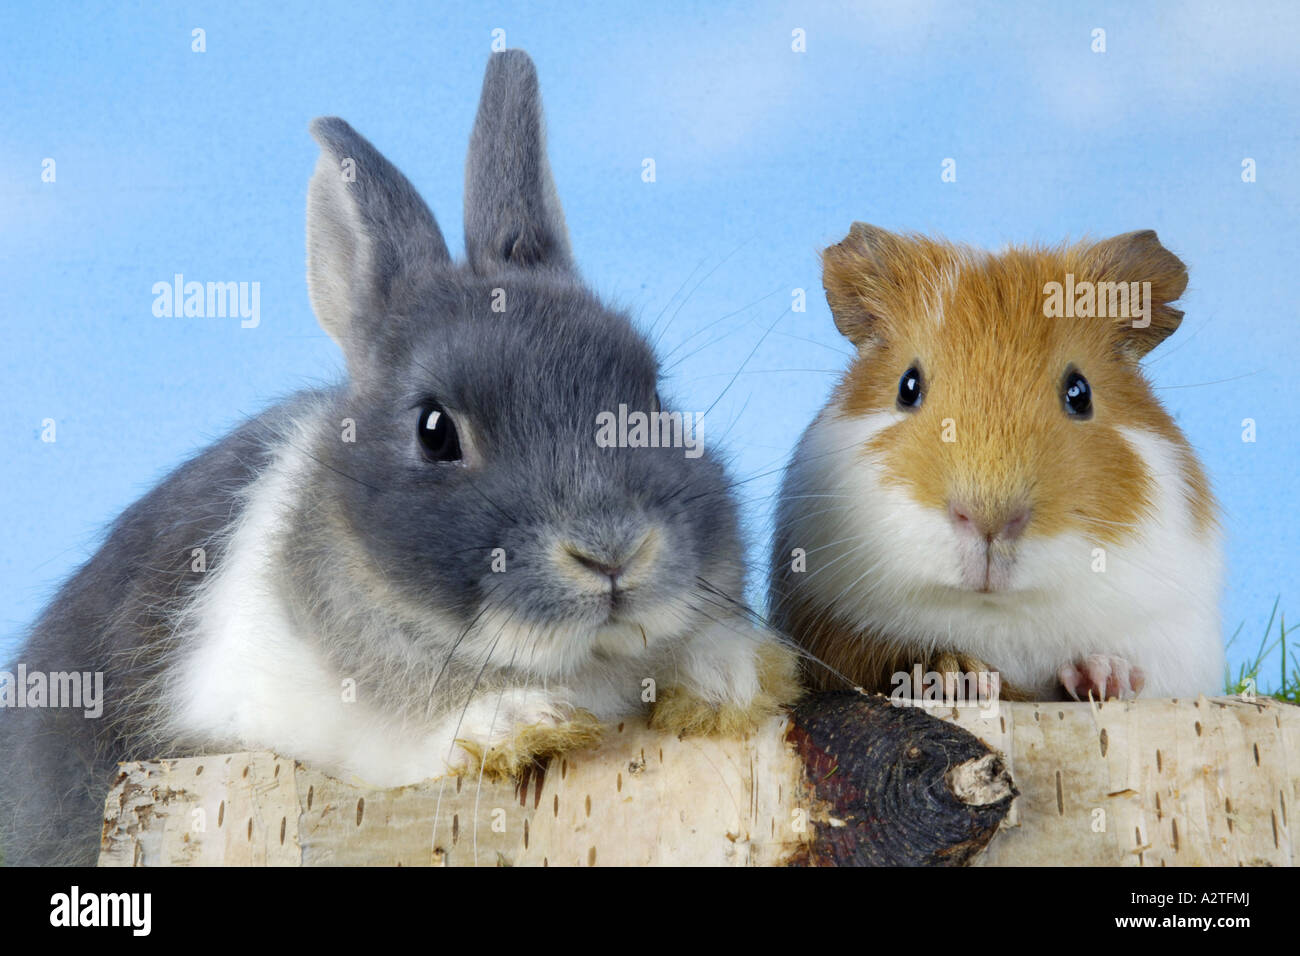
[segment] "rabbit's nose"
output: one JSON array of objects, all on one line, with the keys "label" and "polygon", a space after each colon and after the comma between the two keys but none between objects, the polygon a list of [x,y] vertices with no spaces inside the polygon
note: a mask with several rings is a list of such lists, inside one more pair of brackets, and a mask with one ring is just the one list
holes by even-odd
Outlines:
[{"label": "rabbit's nose", "polygon": [[609,564],[599,558],[575,549],[571,546],[566,549],[568,554],[580,565],[598,574],[606,575],[613,579],[617,579],[622,574],[624,569],[621,564]]},{"label": "rabbit's nose", "polygon": [[633,586],[650,567],[659,548],[659,534],[656,529],[651,529],[621,545],[602,548],[571,541],[564,543],[561,550],[566,563],[575,570],[580,569],[589,577],[596,576],[607,579],[614,589]]}]

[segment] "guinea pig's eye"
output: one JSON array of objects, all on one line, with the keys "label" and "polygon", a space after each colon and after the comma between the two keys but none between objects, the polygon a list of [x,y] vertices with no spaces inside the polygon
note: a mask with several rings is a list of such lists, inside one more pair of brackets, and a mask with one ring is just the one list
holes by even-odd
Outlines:
[{"label": "guinea pig's eye", "polygon": [[437,403],[428,403],[421,408],[418,430],[418,436],[422,451],[426,458],[432,461],[452,462],[461,460],[462,454],[458,433],[451,416]]},{"label": "guinea pig's eye", "polygon": [[1092,413],[1092,389],[1084,376],[1077,371],[1071,370],[1066,376],[1064,383],[1063,400],[1068,414],[1082,418],[1090,418]]},{"label": "guinea pig's eye", "polygon": [[922,399],[922,383],[921,374],[917,366],[912,366],[904,373],[899,382],[898,391],[898,405],[902,408],[916,408],[920,406]]}]

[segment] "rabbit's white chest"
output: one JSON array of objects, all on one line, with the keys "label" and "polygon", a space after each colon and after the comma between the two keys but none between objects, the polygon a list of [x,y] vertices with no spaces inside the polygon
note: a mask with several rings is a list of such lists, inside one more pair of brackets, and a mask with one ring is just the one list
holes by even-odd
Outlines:
[{"label": "rabbit's white chest", "polygon": [[245,510],[223,556],[189,614],[189,649],[174,667],[166,709],[170,734],[214,745],[273,750],[330,772],[386,787],[415,781],[442,772],[437,750],[449,743],[436,727],[408,726],[358,697],[353,683],[330,667],[308,635],[300,633],[275,586],[272,543],[280,530],[303,467],[304,457],[286,445],[271,469],[251,487]]}]

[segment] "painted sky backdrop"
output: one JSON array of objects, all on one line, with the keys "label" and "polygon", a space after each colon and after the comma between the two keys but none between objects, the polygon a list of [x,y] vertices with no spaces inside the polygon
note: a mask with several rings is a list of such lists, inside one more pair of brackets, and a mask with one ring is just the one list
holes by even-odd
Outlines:
[{"label": "painted sky backdrop", "polygon": [[[1298,455],[1297,214],[1300,210],[1300,4],[850,3],[477,4],[316,2],[294,4],[4,5],[0,15],[0,478],[4,490],[0,552],[0,658],[4,658],[59,582],[92,552],[106,523],[177,463],[279,395],[341,375],[341,354],[314,322],[304,283],[304,192],[318,153],[306,126],[318,114],[344,116],[411,178],[430,204],[453,250],[460,251],[463,160],[493,29],[536,59],[547,109],[551,159],[581,270],[594,288],[660,334],[670,393],[680,409],[705,410],[735,380],[705,422],[705,439],[726,443],[743,487],[757,570],[762,564],[779,468],[849,358],[821,296],[817,253],[860,218],[890,229],[929,231],[985,247],[1153,229],[1190,267],[1183,328],[1147,362],[1160,394],[1206,461],[1226,510],[1229,573],[1224,630],[1245,624],[1230,660],[1254,653],[1275,597],[1300,620]],[[244,330],[237,319],[154,317],[152,286],[179,273],[192,280],[260,282],[261,325]],[[795,287],[808,290],[807,312],[786,313]],[[57,442],[40,441],[43,419],[57,421]],[[956,160],[957,182],[941,182],[943,159]],[[43,159],[55,159],[56,182],[41,182]],[[642,181],[644,158],[655,159],[657,182]],[[1241,181],[1244,158],[1255,160],[1257,181]],[[791,50],[794,29],[806,31],[806,53]],[[193,29],[205,30],[206,52],[192,52]],[[1256,421],[1256,442],[1241,441],[1245,418]],[[1105,29],[1106,52],[1093,52],[1093,29]]]}]

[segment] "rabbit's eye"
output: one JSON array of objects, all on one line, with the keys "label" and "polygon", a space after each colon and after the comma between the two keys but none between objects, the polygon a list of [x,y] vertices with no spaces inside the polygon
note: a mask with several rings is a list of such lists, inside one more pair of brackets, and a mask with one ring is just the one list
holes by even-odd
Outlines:
[{"label": "rabbit's eye", "polygon": [[422,407],[418,433],[419,441],[425,457],[432,461],[442,461],[446,462],[459,461],[462,455],[458,433],[451,417],[442,407],[436,404],[429,404]]},{"label": "rabbit's eye", "polygon": [[898,394],[898,404],[900,408],[909,409],[914,409],[920,406],[923,394],[921,373],[918,368],[914,365],[905,372],[899,381]]},{"label": "rabbit's eye", "polygon": [[1092,416],[1092,390],[1085,377],[1076,370],[1072,370],[1067,373],[1063,388],[1063,401],[1068,414],[1074,417],[1086,419]]}]

